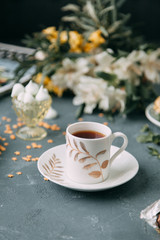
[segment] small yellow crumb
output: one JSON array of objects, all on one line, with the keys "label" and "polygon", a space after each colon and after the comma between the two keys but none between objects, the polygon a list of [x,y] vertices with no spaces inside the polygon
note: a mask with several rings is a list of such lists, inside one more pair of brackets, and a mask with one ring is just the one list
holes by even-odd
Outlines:
[{"label": "small yellow crumb", "polygon": [[83,121],[83,118],[78,118],[78,121]]},{"label": "small yellow crumb", "polygon": [[98,115],[99,117],[103,117],[105,115],[103,113],[99,113]]},{"label": "small yellow crumb", "polygon": [[20,155],[20,153],[21,152],[17,151],[13,153],[16,155]]},{"label": "small yellow crumb", "polygon": [[8,146],[9,144],[10,143],[6,142],[5,141],[4,146]]},{"label": "small yellow crumb", "polygon": [[31,149],[31,147],[32,146],[28,145],[27,144],[26,149]]},{"label": "small yellow crumb", "polygon": [[0,150],[2,151],[6,151],[6,148],[4,146],[0,145]]},{"label": "small yellow crumb", "polygon": [[10,135],[10,139],[15,140],[16,139],[15,135],[11,134],[13,135]]},{"label": "small yellow crumb", "polygon": [[8,174],[9,179],[10,178],[13,178],[15,176],[12,174]]},{"label": "small yellow crumb", "polygon": [[66,134],[65,130],[64,132],[62,132],[63,135],[67,135]]},{"label": "small yellow crumb", "polygon": [[4,116],[3,115],[2,120],[7,120],[7,118],[8,117]]},{"label": "small yellow crumb", "polygon": [[46,181],[49,181],[48,178],[44,177],[45,182]]},{"label": "small yellow crumb", "polygon": [[104,122],[103,124],[107,126],[108,124],[108,122]]},{"label": "small yellow crumb", "polygon": [[14,161],[17,161],[17,158],[16,157],[12,157],[13,162]]},{"label": "small yellow crumb", "polygon": [[47,142],[49,143],[53,143],[53,140],[52,139],[48,139]]},{"label": "small yellow crumb", "polygon": [[17,175],[22,175],[22,172],[16,172]]}]

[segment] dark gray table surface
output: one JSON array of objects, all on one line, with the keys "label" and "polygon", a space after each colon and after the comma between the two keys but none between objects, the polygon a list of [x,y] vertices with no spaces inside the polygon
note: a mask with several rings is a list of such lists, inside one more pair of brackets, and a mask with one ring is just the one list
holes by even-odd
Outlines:
[{"label": "dark gray table surface", "polygon": [[[9,135],[4,133],[6,121],[1,120],[0,131],[0,136],[7,138],[8,145],[6,150],[0,157],[0,240],[21,239],[26,240],[35,239],[33,240],[48,239],[71,239],[75,240],[102,239],[112,240],[119,239],[128,240],[137,239],[144,240],[159,239],[159,235],[139,217],[141,210],[159,198],[159,186],[160,177],[159,173],[160,169],[160,163],[155,157],[151,157],[148,153],[146,145],[136,143],[136,139],[143,124],[148,123],[148,120],[143,116],[135,116],[131,118],[125,118],[119,117],[109,124],[113,131],[122,131],[128,136],[129,144],[126,150],[134,155],[138,161],[140,166],[138,174],[131,180],[127,183],[115,188],[101,192],[96,192],[92,193],[73,191],[57,185],[49,181],[44,181],[42,176],[38,171],[36,162],[26,162],[20,158],[29,154],[33,156],[39,156],[46,150],[54,146],[65,143],[65,138],[62,133],[68,124],[76,121],[75,116],[75,108],[72,104],[71,98],[66,97],[61,99],[53,98],[53,106],[59,113],[58,119],[47,121],[51,124],[57,123],[61,128],[61,131],[54,132],[48,129],[48,136],[43,140],[36,142],[44,146],[40,149],[35,149],[27,150],[25,146],[31,143],[18,139],[14,140],[10,140]],[[0,117],[5,116],[12,119],[10,125],[16,124],[16,116],[12,108],[10,96],[0,99]],[[106,119],[105,117],[101,118],[97,114],[92,115],[83,115],[84,121],[95,121],[103,123]],[[16,150],[20,150],[21,154],[16,162],[11,160]],[[46,140],[51,138],[55,141],[51,145]],[[151,126],[155,131],[159,131],[159,129],[151,124]],[[14,175],[14,178],[7,178],[10,173]],[[16,175],[16,171],[21,171],[22,175]]]},{"label": "dark gray table surface", "polygon": [[[160,174],[160,161],[155,157],[151,157],[148,152],[146,145],[137,143],[136,138],[139,134],[142,126],[147,123],[151,126],[153,130],[159,132],[159,128],[148,122],[144,115],[133,116],[130,118],[117,117],[114,122],[109,122],[109,125],[113,131],[122,131],[128,136],[129,142],[127,149],[138,161],[140,166],[139,171],[133,179],[121,186],[100,192],[81,192],[68,189],[49,181],[44,181],[43,177],[39,172],[37,168],[37,162],[26,162],[21,157],[29,154],[38,157],[45,151],[54,146],[65,143],[65,138],[63,134],[68,124],[76,122],[75,115],[76,107],[72,105],[72,98],[68,97],[60,98],[53,97],[53,101],[52,106],[60,113],[57,119],[47,121],[51,124],[57,123],[61,128],[60,131],[55,132],[47,129],[48,135],[45,139],[36,142],[44,146],[40,149],[35,149],[27,150],[25,146],[32,143],[18,139],[11,140],[8,134],[4,133],[5,125],[8,123],[2,119],[2,115],[11,118],[10,126],[16,123],[16,116],[12,107],[10,96],[6,96],[0,99],[0,136],[5,138],[9,144],[0,157],[0,240],[40,240],[44,239],[49,240],[86,240],[90,239],[95,240],[116,240],[120,239],[125,240],[158,240],[160,236],[155,230],[139,218],[140,211],[160,197],[159,190]],[[84,121],[96,121],[102,123],[106,121],[106,117],[100,117],[96,114],[83,116]],[[13,161],[14,153],[17,149],[22,154],[17,157],[18,161]],[[53,139],[54,143],[48,143],[46,139]],[[16,175],[17,171],[22,171],[22,175]],[[14,178],[8,178],[8,174],[13,174]]]}]

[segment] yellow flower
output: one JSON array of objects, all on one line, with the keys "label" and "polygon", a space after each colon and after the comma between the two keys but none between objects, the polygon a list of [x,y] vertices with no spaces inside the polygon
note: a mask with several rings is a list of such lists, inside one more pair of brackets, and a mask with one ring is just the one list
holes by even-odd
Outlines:
[{"label": "yellow flower", "polygon": [[55,43],[57,39],[58,35],[58,31],[56,31],[56,27],[49,27],[41,31],[47,36],[47,38],[50,42]]},{"label": "yellow flower", "polygon": [[99,45],[105,42],[105,40],[101,35],[102,31],[101,33],[101,30],[97,30],[97,31],[91,33],[88,40],[92,42],[96,45],[98,46]]},{"label": "yellow flower", "polygon": [[81,34],[80,34],[76,31],[70,31],[69,34],[69,40],[70,48],[70,52],[75,52],[79,53],[83,51],[82,50],[83,38]]},{"label": "yellow flower", "polygon": [[[47,88],[49,92],[53,92],[59,97],[61,97],[62,96],[65,89],[59,88],[58,86],[54,85],[51,79],[51,77],[50,79],[47,75],[44,80],[44,84],[43,82],[45,88]],[[40,83],[41,83],[42,77],[42,73],[38,73],[35,77],[34,80],[35,82]]]},{"label": "yellow flower", "polygon": [[91,33],[88,39],[88,41],[84,46],[84,50],[85,52],[89,52],[93,50],[103,43],[105,42],[105,40],[101,35],[102,31],[101,33],[101,30],[96,30],[96,31]]},{"label": "yellow flower", "polygon": [[[69,40],[70,48],[70,52],[75,52],[79,53],[83,51],[82,50],[83,39],[82,35],[77,32],[78,31],[70,31],[69,34]],[[67,42],[68,38],[68,36],[67,31],[62,31],[60,35],[60,40],[61,44],[63,44]]]}]

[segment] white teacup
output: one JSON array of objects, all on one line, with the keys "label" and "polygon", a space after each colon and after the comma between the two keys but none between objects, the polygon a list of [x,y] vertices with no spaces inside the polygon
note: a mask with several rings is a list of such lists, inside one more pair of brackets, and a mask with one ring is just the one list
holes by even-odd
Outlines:
[{"label": "white teacup", "polygon": [[[74,181],[85,184],[93,184],[105,181],[109,175],[111,165],[117,156],[123,151],[124,151],[127,146],[128,142],[127,136],[120,132],[112,133],[111,129],[103,124],[95,122],[78,122],[68,126],[66,132],[66,155],[67,153],[66,162],[66,172],[68,177]],[[113,140],[118,137],[122,137],[124,141],[121,147],[110,158],[110,150]],[[96,137],[96,134],[98,134],[99,138]]]}]

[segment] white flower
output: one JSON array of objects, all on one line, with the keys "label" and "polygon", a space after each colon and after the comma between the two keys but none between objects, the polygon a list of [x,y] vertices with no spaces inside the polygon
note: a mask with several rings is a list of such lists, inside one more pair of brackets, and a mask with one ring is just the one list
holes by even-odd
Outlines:
[{"label": "white flower", "polygon": [[146,57],[142,62],[142,66],[141,67],[144,72],[145,76],[147,79],[148,80],[154,83],[160,83],[160,58],[159,60],[160,56],[160,48],[154,51],[149,52]]},{"label": "white flower", "polygon": [[104,51],[100,53],[95,55],[94,57],[94,61],[95,61],[97,66],[95,67],[94,72],[102,71],[107,72],[108,72],[108,73],[112,71],[111,68],[111,66],[112,62],[116,59],[106,51]]},{"label": "white flower", "polygon": [[84,113],[92,113],[97,104],[101,99],[102,95],[104,95],[105,90],[107,86],[107,83],[103,80],[98,78],[94,78],[87,76],[81,76],[80,79],[80,81],[74,91],[75,95],[75,96],[73,99],[73,104],[76,105],[80,105],[84,103],[85,103]]},{"label": "white flower", "polygon": [[112,110],[114,108],[118,109],[122,112],[123,112],[125,108],[126,98],[126,92],[123,90],[117,88],[117,89],[112,86],[111,86],[107,88],[106,89],[105,93],[102,97],[102,98],[99,103],[99,108],[105,111],[110,110]]},{"label": "white flower", "polygon": [[37,51],[35,54],[35,59],[42,61],[46,58],[47,54],[46,56],[46,53],[40,50],[41,51]]},{"label": "white flower", "polygon": [[74,90],[74,89],[76,85],[79,81],[80,76],[87,73],[89,70],[88,62],[87,59],[83,58],[79,58],[75,61],[72,60],[68,58],[65,58],[62,62],[62,67],[57,70],[55,74],[51,77],[53,81],[54,84],[60,87],[64,88],[68,88]]}]

